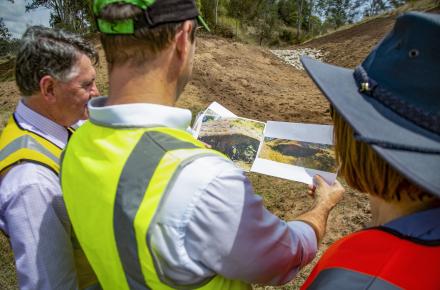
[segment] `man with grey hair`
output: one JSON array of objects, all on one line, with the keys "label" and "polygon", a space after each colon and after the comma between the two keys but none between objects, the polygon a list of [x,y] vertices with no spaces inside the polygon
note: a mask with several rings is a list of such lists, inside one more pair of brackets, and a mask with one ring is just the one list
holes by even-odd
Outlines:
[{"label": "man with grey hair", "polygon": [[96,279],[73,235],[62,197],[59,181],[59,158],[77,121],[88,118],[87,105],[89,99],[99,94],[95,81],[96,72],[92,64],[97,62],[98,56],[93,46],[78,36],[64,31],[35,26],[27,29],[23,36],[16,60],[16,82],[22,96],[15,111],[12,115],[0,138],[0,228],[9,238],[15,257],[19,285],[21,289],[72,289],[85,288],[95,284]]}]

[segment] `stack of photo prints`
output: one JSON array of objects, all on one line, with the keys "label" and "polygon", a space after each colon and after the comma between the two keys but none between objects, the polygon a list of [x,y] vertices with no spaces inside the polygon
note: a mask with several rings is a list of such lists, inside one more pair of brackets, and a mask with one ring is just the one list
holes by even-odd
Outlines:
[{"label": "stack of photo prints", "polygon": [[309,184],[313,184],[313,176],[318,174],[324,178],[329,184],[333,184],[337,175],[337,170],[332,135],[333,127],[328,125],[307,124],[269,121],[267,123],[239,117],[218,103],[214,102],[203,112],[198,115],[193,127],[193,131],[196,138],[228,156],[236,165],[248,172],[254,172]]}]

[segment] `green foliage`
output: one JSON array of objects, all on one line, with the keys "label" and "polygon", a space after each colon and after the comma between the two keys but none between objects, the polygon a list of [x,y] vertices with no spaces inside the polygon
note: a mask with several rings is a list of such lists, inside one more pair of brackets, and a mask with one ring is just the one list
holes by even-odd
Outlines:
[{"label": "green foliage", "polygon": [[284,42],[291,43],[294,41],[296,36],[295,37],[296,32],[292,29],[288,28],[282,28],[279,34],[279,39]]},{"label": "green foliage", "polygon": [[317,7],[321,14],[325,16],[326,20],[325,22],[331,27],[336,28],[349,23],[353,23],[356,17],[360,14],[362,5],[368,1],[364,0],[318,0]]},{"label": "green foliage", "polygon": [[3,18],[0,18],[0,40],[6,40],[10,39],[12,35],[11,34],[8,29],[4,23]]},{"label": "green foliage", "polygon": [[18,47],[18,40],[10,38],[13,37],[4,23],[3,18],[0,18],[0,57],[2,57],[9,54],[14,53]]},{"label": "green foliage", "polygon": [[91,6],[91,2],[87,0],[66,0],[62,1],[52,0],[34,0],[26,5],[26,12],[34,10],[40,7],[44,7],[51,10],[50,19],[50,23],[52,27],[56,27],[83,34],[86,33],[96,31],[96,27]]},{"label": "green foliage", "polygon": [[235,34],[234,31],[233,27],[229,26],[231,25],[224,24],[221,22],[219,22],[215,27],[214,25],[213,31],[215,34],[226,38],[233,38]]},{"label": "green foliage", "polygon": [[[392,4],[388,1],[382,0],[371,0],[370,2],[364,11],[364,16],[368,17],[369,16],[374,16],[384,12],[392,8]],[[400,1],[396,1],[396,6],[397,4],[397,2],[401,2]]]},{"label": "green foliage", "polygon": [[273,39],[276,30],[278,30],[280,19],[279,21],[277,5],[273,5],[275,1],[271,2],[272,1],[260,1],[260,5],[255,9],[255,17],[251,22],[256,29],[256,32],[258,39],[259,44],[262,45],[263,41],[267,40],[269,41]]}]

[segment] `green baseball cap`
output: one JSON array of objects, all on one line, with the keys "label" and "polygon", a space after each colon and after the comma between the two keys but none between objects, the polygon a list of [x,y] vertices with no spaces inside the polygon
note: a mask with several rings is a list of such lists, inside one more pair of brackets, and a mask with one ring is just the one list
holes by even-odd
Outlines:
[{"label": "green baseball cap", "polygon": [[[185,21],[189,19],[197,19],[200,25],[208,31],[210,31],[209,27],[200,15],[194,0],[111,0],[93,0],[93,9],[97,22],[98,29],[103,33],[110,34],[133,34],[138,29],[146,27],[152,28],[161,24]],[[105,6],[116,3],[121,4],[130,4],[138,7],[143,10],[143,13],[132,18],[116,21],[109,21],[100,17],[100,13]]]}]

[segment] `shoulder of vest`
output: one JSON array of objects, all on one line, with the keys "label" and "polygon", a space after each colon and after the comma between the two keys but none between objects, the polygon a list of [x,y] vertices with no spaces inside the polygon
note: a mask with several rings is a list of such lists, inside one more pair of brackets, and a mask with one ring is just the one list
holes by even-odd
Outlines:
[{"label": "shoulder of vest", "polygon": [[366,231],[370,230],[370,231],[374,230],[386,233],[395,237],[400,238],[398,239],[409,241],[414,243],[417,244],[425,246],[440,246],[440,237],[437,238],[439,239],[430,240],[426,240],[419,238],[406,235],[405,235],[394,229],[384,226],[377,226],[379,227],[374,227],[369,229],[363,230]]},{"label": "shoulder of vest", "polygon": [[18,123],[13,115],[12,115],[0,138],[0,171],[4,174],[11,168],[14,166],[24,162],[30,162],[47,167],[58,175],[59,167],[59,156],[61,153],[62,149],[47,139],[31,131],[23,129]]},{"label": "shoulder of vest", "polygon": [[[4,131],[8,129],[16,131],[17,129],[22,134],[26,134],[31,136],[40,141],[47,142],[60,150],[62,150],[63,149],[50,140],[39,134],[35,132],[26,129],[21,126],[20,125],[16,118],[14,113],[13,113],[10,118],[5,128],[4,127]],[[74,132],[74,129],[70,129],[71,132]]]}]

